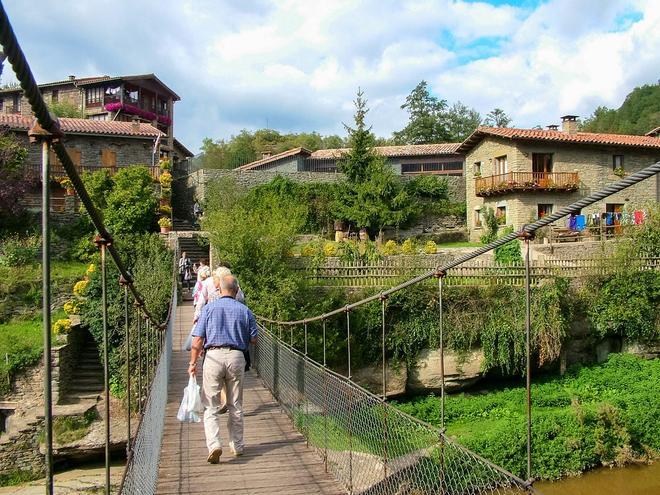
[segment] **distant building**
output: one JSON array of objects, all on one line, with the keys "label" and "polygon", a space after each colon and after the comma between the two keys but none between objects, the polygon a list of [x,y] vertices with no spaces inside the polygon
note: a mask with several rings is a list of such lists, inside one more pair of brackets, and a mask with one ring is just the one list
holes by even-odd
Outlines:
[{"label": "distant building", "polygon": [[[397,175],[436,175],[463,176],[463,156],[455,152],[461,143],[391,146],[375,147],[374,150],[385,157]],[[239,171],[264,170],[279,172],[337,172],[337,161],[350,149],[325,149],[312,152],[304,148],[297,148],[273,155],[265,155],[260,159],[237,168]]]},{"label": "distant building", "polygon": [[[181,98],[153,74],[125,76],[102,76],[79,78],[72,75],[65,80],[41,84],[39,87],[47,104],[68,103],[79,110],[81,118],[97,121],[129,122],[136,120],[141,123],[149,124],[163,133],[160,152],[171,156],[175,163],[193,155],[188,151],[187,157],[180,143],[177,144],[173,134],[174,116],[174,103]],[[32,116],[30,106],[20,87],[0,89],[0,114],[9,115]]]},{"label": "distant building", "polygon": [[[548,130],[478,127],[455,151],[465,155],[466,181],[467,223],[472,242],[478,240],[482,233],[485,208],[493,208],[501,224],[513,226],[516,230],[525,224],[551,213],[619,180],[621,174],[629,174],[647,167],[660,159],[660,138],[651,135],[643,136],[578,132],[577,116],[564,116],[561,130],[556,126],[549,126]],[[652,201],[660,201],[660,176],[656,176],[596,203],[580,212],[588,216],[608,212],[621,212],[626,204],[637,206]]]}]

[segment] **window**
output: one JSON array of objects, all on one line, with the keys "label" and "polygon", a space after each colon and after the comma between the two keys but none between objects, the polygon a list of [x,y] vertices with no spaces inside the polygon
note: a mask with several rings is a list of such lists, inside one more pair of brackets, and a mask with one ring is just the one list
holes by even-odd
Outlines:
[{"label": "window", "polygon": [[109,149],[101,149],[101,162],[103,167],[114,168],[116,167],[117,160],[117,156],[116,152]]},{"label": "window", "polygon": [[2,112],[4,108],[3,109],[4,105],[4,99],[2,98],[0,98],[0,112]]},{"label": "window", "polygon": [[505,225],[506,223],[506,207],[504,206],[498,206],[496,209],[495,215],[497,220],[498,225]]},{"label": "window", "polygon": [[551,204],[538,204],[537,209],[537,218],[540,219],[548,215],[552,214],[553,210],[553,205]]},{"label": "window", "polygon": [[92,106],[99,105],[103,103],[104,92],[104,88],[100,87],[93,88],[88,88],[86,91],[86,104]]},{"label": "window", "polygon": [[51,93],[51,102],[53,103],[57,103],[59,100],[59,91],[54,89]]},{"label": "window", "polygon": [[475,209],[474,212],[474,226],[477,227],[482,227],[481,209]]},{"label": "window", "polygon": [[481,175],[481,162],[475,162],[473,167],[473,171],[474,175],[479,176]]},{"label": "window", "polygon": [[552,173],[552,154],[548,153],[532,153],[532,171],[535,173]]},{"label": "window", "polygon": [[609,213],[622,213],[624,208],[624,204],[613,204],[610,203],[606,204],[606,212]]},{"label": "window", "polygon": [[494,169],[494,175],[497,175],[506,174],[508,170],[507,161],[507,156],[505,155],[503,156],[497,157],[495,158]]},{"label": "window", "polygon": [[20,113],[21,111],[21,95],[19,94],[15,94],[12,98],[12,113]]},{"label": "window", "polygon": [[612,167],[613,171],[618,169],[623,170],[624,168],[624,155],[613,155]]},{"label": "window", "polygon": [[109,115],[104,113],[105,114],[99,114],[89,115],[87,118],[90,120],[100,121],[104,121],[109,120]]}]

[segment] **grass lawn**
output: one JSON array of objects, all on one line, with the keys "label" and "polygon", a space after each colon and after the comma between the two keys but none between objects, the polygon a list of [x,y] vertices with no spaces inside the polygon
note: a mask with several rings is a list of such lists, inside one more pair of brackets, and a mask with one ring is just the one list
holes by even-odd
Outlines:
[{"label": "grass lawn", "polygon": [[[619,465],[660,455],[660,437],[656,432],[660,430],[660,395],[657,391],[660,380],[660,360],[645,360],[629,355],[612,355],[607,363],[573,370],[563,377],[548,377],[537,379],[532,388],[533,471],[535,476],[546,479],[554,479],[567,475],[576,474],[601,465]],[[524,386],[471,395],[463,394],[449,395],[446,400],[445,415],[448,434],[456,438],[463,445],[516,474],[524,476],[526,463],[526,404]],[[403,411],[439,426],[439,398],[432,396],[408,400],[398,405]]]},{"label": "grass lawn", "polygon": [[471,248],[482,247],[483,244],[476,242],[459,241],[457,242],[450,242],[446,243],[438,244],[438,248]]}]

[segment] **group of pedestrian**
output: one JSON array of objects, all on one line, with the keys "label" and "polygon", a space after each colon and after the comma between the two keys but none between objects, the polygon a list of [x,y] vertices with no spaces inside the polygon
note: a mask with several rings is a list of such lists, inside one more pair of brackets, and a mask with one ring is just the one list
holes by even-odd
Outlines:
[{"label": "group of pedestrian", "polygon": [[[256,343],[258,333],[255,316],[245,303],[245,298],[237,279],[227,266],[220,266],[212,271],[209,265],[202,261],[196,271],[197,278],[193,290],[193,304],[194,308],[193,325],[190,337],[190,360],[188,370],[189,375],[196,375],[198,362],[202,357],[202,378],[201,397],[204,408],[204,427],[208,453],[207,462],[214,464],[219,463],[223,445],[220,430],[221,415],[226,412],[228,416],[229,450],[235,456],[241,456],[244,450],[243,431],[243,385],[245,373],[250,366],[249,345]],[[187,264],[179,260],[179,267]]]}]

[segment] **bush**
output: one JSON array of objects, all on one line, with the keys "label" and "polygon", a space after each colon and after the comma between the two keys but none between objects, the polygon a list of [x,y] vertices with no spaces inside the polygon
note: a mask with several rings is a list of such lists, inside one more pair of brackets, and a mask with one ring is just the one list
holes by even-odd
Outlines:
[{"label": "bush", "polygon": [[[507,265],[515,264],[523,262],[522,257],[520,243],[518,240],[514,240],[494,249],[494,256],[495,262],[500,264]],[[510,226],[503,230],[502,236],[505,236],[513,232],[513,227]]]},{"label": "bush", "polygon": [[382,249],[383,254],[387,256],[391,256],[394,255],[399,254],[400,250],[398,245],[397,245],[396,241],[392,240],[388,240],[384,245]]},{"label": "bush", "polygon": [[56,321],[52,324],[52,330],[55,335],[65,335],[69,333],[71,329],[71,320],[67,318],[68,319],[60,319]]},{"label": "bush", "polygon": [[76,315],[78,314],[80,309],[78,304],[76,301],[72,300],[68,300],[68,301],[64,303],[63,308],[64,312],[68,315]]},{"label": "bush", "polygon": [[84,297],[86,293],[87,288],[89,284],[89,280],[88,279],[84,279],[75,283],[74,287],[73,288],[73,294],[76,296],[80,297]]},{"label": "bush", "polygon": [[0,266],[5,266],[9,267],[26,265],[36,262],[41,245],[41,240],[40,236],[34,235],[24,236],[12,235],[0,241]]},{"label": "bush", "polygon": [[417,249],[413,240],[409,238],[404,241],[401,247],[401,251],[402,253],[407,255],[416,254],[417,250]]},{"label": "bush", "polygon": [[324,246],[323,249],[323,253],[325,257],[333,257],[337,255],[338,251],[337,245],[336,244],[331,242],[327,242]]},{"label": "bush", "polygon": [[437,244],[432,240],[428,240],[430,241],[427,241],[423,249],[426,254],[436,254],[437,252]]},{"label": "bush", "polygon": [[163,205],[159,207],[159,212],[160,214],[168,217],[171,216],[172,212],[172,207],[168,205]]}]

